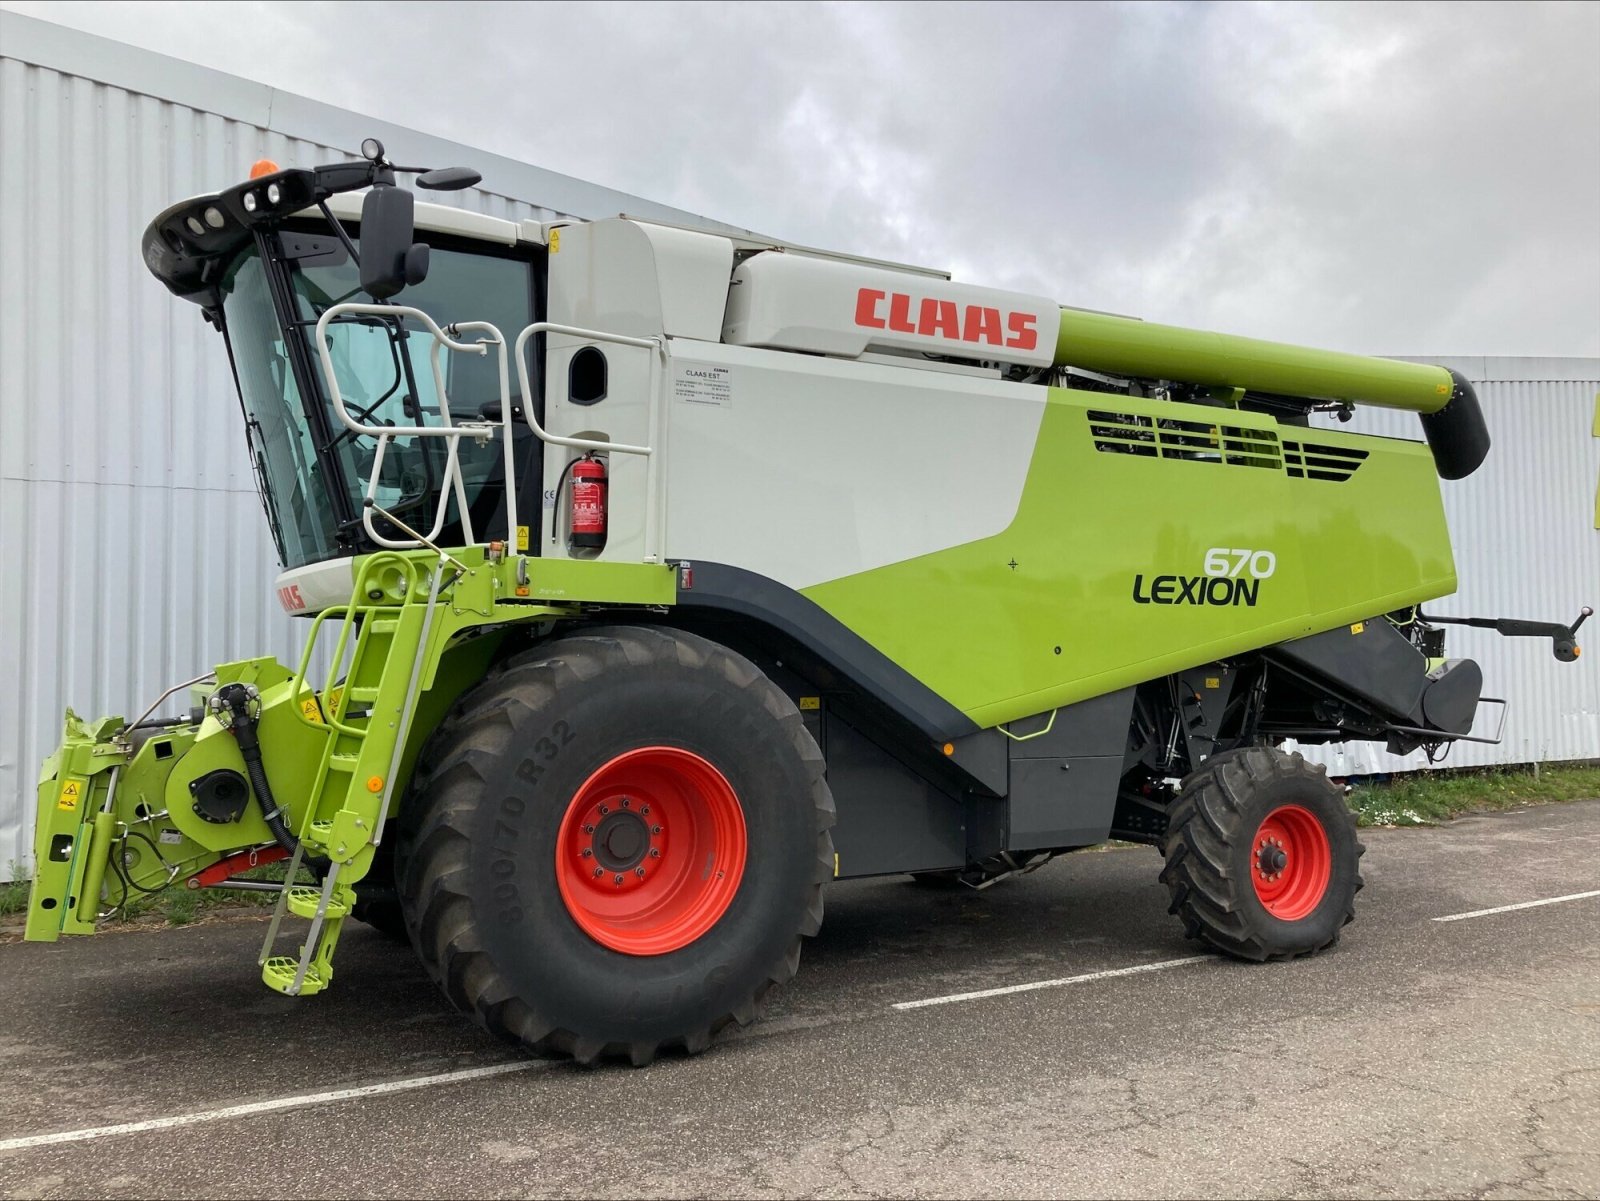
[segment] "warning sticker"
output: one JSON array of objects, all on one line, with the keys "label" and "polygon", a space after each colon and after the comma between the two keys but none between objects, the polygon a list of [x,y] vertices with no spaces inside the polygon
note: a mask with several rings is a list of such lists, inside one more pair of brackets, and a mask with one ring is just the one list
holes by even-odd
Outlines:
[{"label": "warning sticker", "polygon": [[673,389],[674,399],[685,402],[726,407],[731,406],[731,390],[730,367],[688,362],[678,362],[675,366]]},{"label": "warning sticker", "polygon": [[319,704],[314,697],[306,697],[299,702],[301,710],[307,720],[315,724],[323,724],[323,719]]},{"label": "warning sticker", "polygon": [[62,785],[58,799],[58,809],[67,812],[73,812],[77,810],[81,798],[82,782],[78,780],[68,779]]}]

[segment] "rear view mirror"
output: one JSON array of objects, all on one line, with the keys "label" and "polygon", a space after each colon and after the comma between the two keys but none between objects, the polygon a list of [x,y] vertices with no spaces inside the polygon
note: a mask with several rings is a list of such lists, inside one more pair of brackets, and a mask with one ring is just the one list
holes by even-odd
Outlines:
[{"label": "rear view mirror", "polygon": [[378,183],[366,194],[362,208],[360,236],[360,285],[374,300],[386,300],[399,292],[406,286],[421,283],[427,275],[429,257],[427,244],[414,242],[414,197],[410,191],[396,186]]},{"label": "rear view mirror", "polygon": [[469,168],[453,167],[432,170],[419,175],[416,182],[419,187],[429,190],[459,190],[474,186],[481,181],[482,177],[480,173]]}]

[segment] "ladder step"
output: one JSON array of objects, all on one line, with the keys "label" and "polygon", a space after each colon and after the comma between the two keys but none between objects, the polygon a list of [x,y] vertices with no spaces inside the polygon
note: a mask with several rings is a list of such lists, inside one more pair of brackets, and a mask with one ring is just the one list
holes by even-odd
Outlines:
[{"label": "ladder step", "polygon": [[399,620],[395,618],[369,618],[362,626],[362,634],[375,635],[392,635],[398,629]]},{"label": "ladder step", "polygon": [[361,704],[370,704],[376,702],[379,692],[378,686],[353,686],[346,689],[346,694],[351,702]]},{"label": "ladder step", "polygon": [[[302,886],[289,888],[287,896],[287,908],[296,915],[308,919],[314,919],[322,891],[317,887]],[[330,921],[344,918],[350,912],[350,903],[338,894],[345,890],[339,889],[330,899],[324,918]]]},{"label": "ladder step", "polygon": [[359,759],[358,754],[346,752],[330,754],[328,762],[329,770],[350,773],[355,772]]},{"label": "ladder step", "polygon": [[294,980],[299,970],[299,960],[288,956],[275,956],[266,960],[262,967],[262,977],[264,984],[278,992],[290,995],[308,996],[322,991],[328,984],[319,967],[314,964],[308,967],[297,994],[291,992]]}]

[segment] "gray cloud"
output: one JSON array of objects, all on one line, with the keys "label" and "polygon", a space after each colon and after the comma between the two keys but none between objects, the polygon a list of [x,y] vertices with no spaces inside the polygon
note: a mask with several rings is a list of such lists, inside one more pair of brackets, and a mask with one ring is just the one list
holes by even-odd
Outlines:
[{"label": "gray cloud", "polygon": [[1043,292],[1063,301],[1179,323],[1377,353],[1600,354],[1600,4],[1221,5],[363,4],[5,4],[796,241],[953,268],[962,279]]}]

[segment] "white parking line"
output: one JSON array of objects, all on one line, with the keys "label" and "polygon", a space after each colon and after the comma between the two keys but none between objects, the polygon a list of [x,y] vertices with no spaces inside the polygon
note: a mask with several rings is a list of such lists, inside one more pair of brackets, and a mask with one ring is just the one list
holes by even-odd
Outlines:
[{"label": "white parking line", "polygon": [[84,1141],[108,1136],[161,1130],[264,1113],[430,1087],[548,1067],[551,1062],[530,1060],[513,1062],[310,1094],[304,1094],[135,1122],[0,1140],[0,1152],[64,1143]]},{"label": "white parking line", "polygon": [[1600,889],[1586,892],[1460,913],[1432,918],[1433,922],[1451,922],[1506,912],[1521,910],[1600,896]]},{"label": "white parking line", "polygon": [[895,1010],[906,1010],[982,999],[1058,987],[1104,979],[1152,972],[1212,960],[1214,956],[1202,955],[1096,972],[1075,976],[896,1003],[890,1007]]}]

